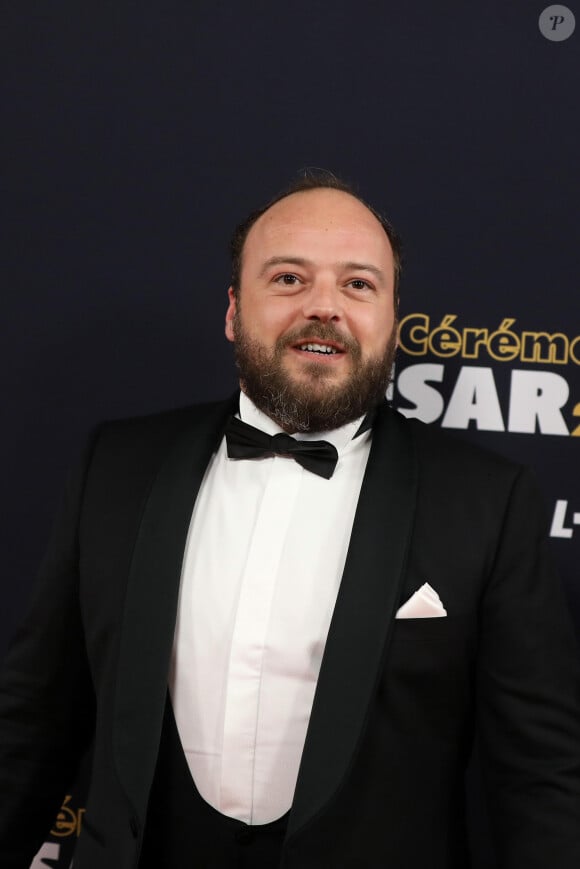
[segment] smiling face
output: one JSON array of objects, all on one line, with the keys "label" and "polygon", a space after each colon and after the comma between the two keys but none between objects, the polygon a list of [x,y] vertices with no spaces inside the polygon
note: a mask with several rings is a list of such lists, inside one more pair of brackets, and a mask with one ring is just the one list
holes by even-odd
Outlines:
[{"label": "smiling face", "polygon": [[373,214],[353,196],[333,189],[316,189],[290,195],[268,209],[250,229],[244,246],[239,294],[229,288],[230,301],[226,316],[226,337],[235,343],[241,386],[255,404],[287,431],[325,431],[357,418],[381,401],[387,386],[395,349],[394,266],[392,250],[385,231]]}]

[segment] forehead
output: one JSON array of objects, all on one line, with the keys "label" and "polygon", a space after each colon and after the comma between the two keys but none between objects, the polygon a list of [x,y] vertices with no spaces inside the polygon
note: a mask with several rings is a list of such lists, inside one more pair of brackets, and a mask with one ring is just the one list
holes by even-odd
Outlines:
[{"label": "forehead", "polygon": [[249,231],[244,247],[243,264],[256,260],[262,260],[273,254],[288,255],[317,255],[322,259],[337,257],[342,260],[363,255],[375,261],[379,265],[392,264],[392,250],[384,228],[368,208],[348,193],[330,189],[316,189],[293,194],[279,201],[261,216]]}]

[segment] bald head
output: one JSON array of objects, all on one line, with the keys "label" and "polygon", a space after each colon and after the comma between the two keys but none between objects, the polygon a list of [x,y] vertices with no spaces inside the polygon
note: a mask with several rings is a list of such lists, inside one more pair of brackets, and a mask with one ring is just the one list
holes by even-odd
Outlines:
[{"label": "bald head", "polygon": [[239,287],[243,290],[245,276],[254,281],[269,267],[276,264],[297,265],[316,265],[335,269],[347,265],[365,269],[394,295],[395,266],[393,249],[379,219],[352,194],[339,190],[321,188],[289,194],[276,202],[258,217],[247,232],[240,271]]},{"label": "bald head", "polygon": [[246,240],[253,226],[268,212],[284,200],[302,194],[324,191],[347,194],[361,205],[378,222],[387,238],[391,248],[393,260],[395,294],[394,299],[395,307],[398,308],[399,296],[399,283],[401,268],[401,249],[400,240],[390,222],[370,205],[358,196],[350,185],[329,172],[318,170],[305,172],[299,179],[262,207],[252,212],[236,229],[231,240],[232,276],[231,284],[234,294],[238,293],[240,288],[241,272]]}]

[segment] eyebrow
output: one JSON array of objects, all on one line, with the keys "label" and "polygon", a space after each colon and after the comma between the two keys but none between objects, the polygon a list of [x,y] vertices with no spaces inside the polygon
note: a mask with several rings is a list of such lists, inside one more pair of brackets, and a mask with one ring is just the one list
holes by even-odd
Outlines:
[{"label": "eyebrow", "polygon": [[283,264],[303,266],[303,267],[312,265],[311,261],[301,257],[289,256],[274,256],[265,261],[259,273],[259,277],[262,277],[270,267]]},{"label": "eyebrow", "polygon": [[338,265],[344,270],[362,271],[363,270],[368,271],[374,275],[379,279],[384,279],[384,274],[382,270],[371,264],[349,261],[338,263]]},{"label": "eyebrow", "polygon": [[[305,267],[312,266],[313,262],[305,258],[293,256],[274,256],[265,261],[260,271],[259,276],[263,276],[270,267],[283,264],[294,265]],[[342,270],[368,271],[374,275],[380,280],[384,280],[384,274],[382,270],[371,264],[352,261],[337,262],[337,266]]]}]

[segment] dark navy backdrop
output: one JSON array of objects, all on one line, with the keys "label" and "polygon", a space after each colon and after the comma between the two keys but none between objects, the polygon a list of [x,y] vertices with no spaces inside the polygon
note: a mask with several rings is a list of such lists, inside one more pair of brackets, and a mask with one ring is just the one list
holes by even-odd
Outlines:
[{"label": "dark navy backdrop", "polygon": [[[580,423],[578,245],[580,30],[561,42],[545,38],[537,24],[546,3],[512,0],[377,3],[372,0],[297,0],[287,6],[265,2],[72,2],[22,0],[5,6],[8,101],[3,138],[7,216],[2,327],[3,477],[1,649],[6,645],[40,558],[67,465],[93,422],[228,394],[236,382],[229,347],[221,335],[228,280],[227,240],[234,224],[304,166],[326,166],[356,183],[362,194],[388,213],[406,241],[407,261],[402,291],[406,331],[394,399],[399,407],[535,466],[546,494],[555,552],[580,627],[579,549],[580,493],[576,472],[579,440],[570,435]],[[63,865],[76,829],[69,813],[61,818],[59,865]],[[485,820],[474,812],[480,866],[493,864],[480,832]]]}]

